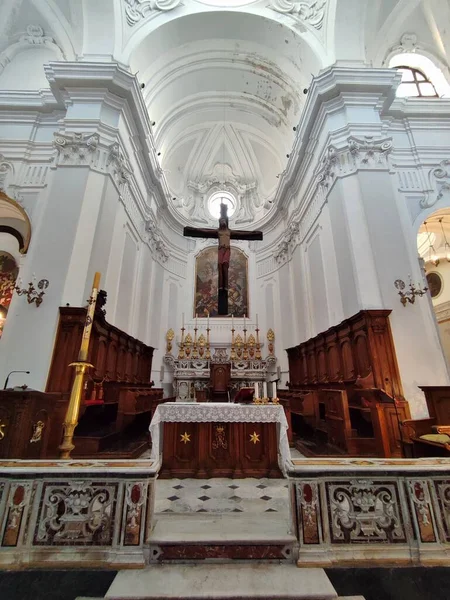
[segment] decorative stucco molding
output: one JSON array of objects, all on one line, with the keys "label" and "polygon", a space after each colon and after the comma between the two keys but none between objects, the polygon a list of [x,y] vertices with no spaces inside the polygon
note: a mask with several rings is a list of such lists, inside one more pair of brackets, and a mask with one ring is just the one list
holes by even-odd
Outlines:
[{"label": "decorative stucco molding", "polygon": [[13,173],[13,166],[11,162],[7,161],[4,155],[0,154],[0,190],[5,190],[9,183],[9,179]]},{"label": "decorative stucco molding", "polygon": [[317,29],[321,29],[323,25],[327,6],[327,0],[301,1],[303,0],[270,0],[269,8],[277,12],[290,15],[294,18]]},{"label": "decorative stucco molding", "polygon": [[401,37],[399,43],[392,46],[389,52],[389,55],[400,53],[414,52],[421,48],[418,43],[418,36],[414,33],[404,33]]},{"label": "decorative stucco molding", "polygon": [[181,4],[181,0],[123,0],[127,23],[131,27],[143,20],[154,11],[170,11],[177,7]]},{"label": "decorative stucco molding", "polygon": [[349,136],[340,147],[330,144],[324,151],[317,170],[316,187],[306,210],[302,215],[294,215],[292,220],[284,234],[282,241],[278,243],[272,255],[277,268],[290,260],[296,247],[305,236],[319,215],[335,180],[340,177],[344,177],[365,169],[378,170],[390,169],[389,156],[393,149],[393,143],[392,138],[375,139],[374,137],[362,137]]},{"label": "decorative stucco molding", "polygon": [[441,200],[446,194],[450,195],[450,160],[448,159],[442,161],[439,166],[430,170],[429,174],[430,188],[433,192],[428,193],[421,201],[420,204],[422,208],[427,208],[431,207]]},{"label": "decorative stucco molding", "polygon": [[158,260],[164,263],[170,258],[170,254],[166,245],[162,240],[160,231],[157,225],[154,221],[149,219],[145,225],[145,230],[148,235],[148,243],[154,257]]},{"label": "decorative stucco molding", "polygon": [[254,221],[256,212],[260,207],[262,202],[258,194],[258,184],[256,180],[245,180],[234,173],[232,168],[227,164],[217,163],[214,167],[211,173],[202,178],[199,182],[190,180],[187,183],[188,197],[182,204],[188,212],[191,219],[202,223],[215,222],[214,218],[210,217],[207,205],[208,198],[216,191],[227,191],[237,198],[237,203],[236,211],[232,218],[235,223],[250,223]]},{"label": "decorative stucco molding", "polygon": [[377,140],[371,137],[358,138],[350,135],[345,146],[340,148],[330,145],[326,150],[318,171],[317,182],[324,191],[330,189],[333,182],[337,177],[347,175],[365,169],[384,169],[389,168],[389,155],[393,148],[393,143],[392,138],[386,138]]},{"label": "decorative stucco molding", "polygon": [[118,142],[116,142],[109,146],[106,166],[110,168],[113,177],[119,187],[129,182],[132,170]]},{"label": "decorative stucco molding", "polygon": [[38,25],[28,25],[25,32],[16,43],[12,44],[3,51],[0,55],[0,74],[13,59],[18,54],[22,51],[32,49],[29,47],[43,46],[50,49],[54,52],[59,60],[66,60],[63,52],[52,37],[45,35],[42,27]]},{"label": "decorative stucco molding", "polygon": [[54,144],[58,152],[57,164],[69,166],[91,165],[99,144],[99,135],[90,133],[78,133],[58,133],[55,135]]},{"label": "decorative stucco molding", "polygon": [[291,252],[297,241],[300,231],[300,225],[299,221],[293,221],[288,227],[284,234],[284,237],[282,241],[277,247],[273,254],[275,260],[278,264],[282,264],[290,258]]}]

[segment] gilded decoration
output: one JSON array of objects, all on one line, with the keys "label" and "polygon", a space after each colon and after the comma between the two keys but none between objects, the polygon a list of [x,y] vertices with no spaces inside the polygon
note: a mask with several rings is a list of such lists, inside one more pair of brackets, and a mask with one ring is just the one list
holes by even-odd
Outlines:
[{"label": "gilded decoration", "polygon": [[[218,246],[213,246],[201,251],[196,258],[195,292],[194,305],[194,314],[203,315],[207,314],[211,317],[218,317]],[[228,275],[229,279],[228,306],[229,313],[239,319],[249,315],[248,272],[248,260],[243,251],[231,246],[231,257]]]},{"label": "gilded decoration", "polygon": [[174,330],[173,329],[169,329],[166,334],[166,352],[167,354],[171,354],[172,350],[172,343],[175,336]]},{"label": "gilded decoration", "polygon": [[43,432],[45,425],[46,424],[42,421],[40,420],[33,424],[33,432],[32,436],[30,440],[30,443],[35,443],[41,441]]},{"label": "gilded decoration", "polygon": [[214,438],[212,442],[212,447],[215,451],[221,448],[225,450],[228,448],[228,443],[226,439],[225,432],[225,427],[226,426],[222,425],[215,426]]}]

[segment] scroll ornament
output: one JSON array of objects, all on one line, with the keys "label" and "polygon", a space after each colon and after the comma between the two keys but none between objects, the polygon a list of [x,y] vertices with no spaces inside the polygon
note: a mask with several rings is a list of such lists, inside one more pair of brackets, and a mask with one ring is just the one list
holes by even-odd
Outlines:
[{"label": "scroll ornament", "polygon": [[181,0],[123,0],[124,4],[126,17],[128,25],[132,27],[144,19],[154,11],[162,11],[166,12],[172,10],[181,4]]},{"label": "scroll ornament", "polygon": [[297,16],[301,21],[310,25],[317,29],[321,29],[324,21],[327,2],[327,0],[316,0],[312,1],[296,0],[270,0],[269,6],[278,13],[289,14],[295,17]]},{"label": "scroll ornament", "polygon": [[437,194],[433,195],[429,193],[423,198],[420,204],[422,208],[429,208],[441,200],[444,196],[450,192],[450,160],[447,159],[442,161],[439,166],[431,170],[429,175],[430,183],[432,189],[437,189]]}]

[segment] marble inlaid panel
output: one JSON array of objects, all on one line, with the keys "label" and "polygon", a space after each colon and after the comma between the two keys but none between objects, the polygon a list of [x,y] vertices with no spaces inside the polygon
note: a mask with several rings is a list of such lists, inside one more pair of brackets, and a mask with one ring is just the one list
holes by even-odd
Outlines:
[{"label": "marble inlaid panel", "polygon": [[434,481],[434,486],[437,498],[439,514],[442,522],[446,542],[450,543],[450,479],[443,480],[438,480]]},{"label": "marble inlaid panel", "polygon": [[420,538],[423,543],[429,543],[438,541],[435,531],[433,519],[433,511],[431,501],[429,486],[429,481],[421,479],[408,479],[406,482],[407,493],[409,497],[418,528]]},{"label": "marble inlaid panel", "polygon": [[13,482],[10,486],[8,500],[6,510],[6,522],[2,538],[2,547],[17,547],[20,534],[23,528],[23,522],[25,518],[26,510],[29,504],[32,487],[31,482]]},{"label": "marble inlaid panel", "polygon": [[392,481],[355,479],[348,481],[326,481],[326,489],[330,528],[331,542],[336,544],[383,543],[403,543],[407,541],[404,521],[401,508],[397,483]]},{"label": "marble inlaid panel", "polygon": [[62,482],[48,482],[44,483],[34,537],[34,545],[107,546],[112,544],[115,513],[119,482]]}]

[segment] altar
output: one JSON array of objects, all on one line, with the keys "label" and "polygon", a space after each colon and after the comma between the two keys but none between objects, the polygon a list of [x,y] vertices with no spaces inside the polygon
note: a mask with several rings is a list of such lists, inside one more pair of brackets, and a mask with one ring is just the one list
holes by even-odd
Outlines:
[{"label": "altar", "polygon": [[159,405],[150,424],[150,430],[152,441],[152,460],[162,459],[160,477],[195,478],[226,477],[238,478],[251,477],[259,478],[264,477],[276,478],[284,475],[291,463],[287,432],[288,426],[283,407],[279,405],[243,405],[223,403],[211,403],[205,404],[193,403],[170,402]]}]

